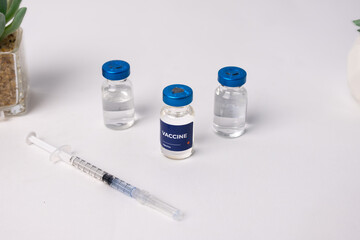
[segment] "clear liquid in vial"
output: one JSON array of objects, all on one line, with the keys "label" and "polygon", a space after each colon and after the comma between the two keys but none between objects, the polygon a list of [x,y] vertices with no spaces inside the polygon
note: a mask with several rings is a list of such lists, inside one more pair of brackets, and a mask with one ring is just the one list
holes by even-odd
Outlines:
[{"label": "clear liquid in vial", "polygon": [[135,114],[133,98],[125,97],[116,95],[111,97],[107,96],[103,97],[103,111],[104,121],[105,125],[109,128],[118,130],[125,129],[131,127],[134,123],[134,114]]},{"label": "clear liquid in vial", "polygon": [[215,96],[214,117],[213,125],[215,132],[222,136],[229,137],[238,137],[242,135],[245,131],[246,119],[247,97],[247,93],[245,88],[231,88],[221,87],[217,89]]}]

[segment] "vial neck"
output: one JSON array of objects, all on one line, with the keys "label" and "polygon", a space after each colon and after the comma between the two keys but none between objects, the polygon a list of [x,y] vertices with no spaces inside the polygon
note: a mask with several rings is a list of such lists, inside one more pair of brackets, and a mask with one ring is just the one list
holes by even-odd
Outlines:
[{"label": "vial neck", "polygon": [[223,90],[238,91],[244,88],[244,85],[237,87],[230,87],[222,85],[220,85],[220,88]]},{"label": "vial neck", "polygon": [[127,80],[127,78],[119,80],[107,80],[107,83],[112,86],[120,85],[126,82]]},{"label": "vial neck", "polygon": [[177,114],[187,112],[189,109],[189,105],[178,107],[171,106],[167,105],[168,107],[168,109],[169,113],[173,114]]}]

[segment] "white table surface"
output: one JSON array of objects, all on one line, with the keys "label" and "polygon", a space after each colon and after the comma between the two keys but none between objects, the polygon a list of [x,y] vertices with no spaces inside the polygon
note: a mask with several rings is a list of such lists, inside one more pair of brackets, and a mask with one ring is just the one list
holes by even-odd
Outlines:
[{"label": "white table surface", "polygon": [[[346,64],[347,54],[358,34],[351,21],[360,17],[360,2],[355,0],[339,1],[282,0],[266,1],[193,1],[189,0],[121,1],[112,0],[96,1],[33,1],[22,3],[29,8],[23,24],[28,74],[31,85],[31,104],[27,115],[0,122],[0,239],[15,239],[176,239],[317,240],[360,239],[360,108],[350,96],[346,83]],[[55,145],[70,144],[79,156],[107,171],[173,204],[186,212],[185,221],[177,222],[161,215],[63,163],[53,164],[48,159],[48,154],[36,148],[25,144],[25,136],[31,131],[36,131],[40,137]],[[159,112],[162,105],[162,88],[173,83],[189,84],[194,89],[195,129],[195,154],[185,161],[173,161],[161,156],[159,140]],[[240,138],[231,140],[219,137],[212,132],[213,96],[217,84],[217,70],[226,65],[242,66],[249,73],[246,85],[249,94],[248,115],[248,131]],[[109,130],[103,125],[100,88],[102,82],[101,65],[110,59],[122,59],[130,62],[135,94],[137,122],[131,129],[124,131]]]}]

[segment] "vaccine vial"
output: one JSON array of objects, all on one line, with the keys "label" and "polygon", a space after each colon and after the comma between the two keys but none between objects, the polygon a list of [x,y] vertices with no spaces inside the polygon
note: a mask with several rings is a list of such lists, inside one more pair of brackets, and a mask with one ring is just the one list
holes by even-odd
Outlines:
[{"label": "vaccine vial", "polygon": [[193,131],[194,111],[190,104],[193,99],[193,92],[191,88],[185,85],[175,84],[166,87],[163,91],[163,101],[166,105],[161,109],[160,118],[160,132],[161,152],[167,157],[173,159],[184,159],[192,155],[193,151]]},{"label": "vaccine vial", "polygon": [[213,123],[213,127],[216,133],[223,136],[233,138],[241,136],[245,131],[247,104],[247,92],[243,85],[245,84],[247,75],[246,71],[238,67],[224,67],[218,71],[218,81],[220,84],[215,91],[214,116]]},{"label": "vaccine vial", "polygon": [[131,82],[128,78],[130,74],[130,66],[127,62],[119,60],[113,60],[105,63],[102,67],[102,73],[106,80],[104,82],[102,86],[102,94],[103,112],[104,122],[107,127],[111,129],[119,130],[124,129],[131,127],[134,123],[134,116],[135,112],[134,107],[134,102],[133,91]]}]

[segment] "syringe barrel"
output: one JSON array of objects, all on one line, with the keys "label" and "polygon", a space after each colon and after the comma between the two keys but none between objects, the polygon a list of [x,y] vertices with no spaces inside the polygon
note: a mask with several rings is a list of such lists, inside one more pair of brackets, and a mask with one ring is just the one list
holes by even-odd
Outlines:
[{"label": "syringe barrel", "polygon": [[109,186],[117,190],[130,197],[132,197],[132,194],[133,192],[136,188],[130,184],[118,178],[114,177],[113,178]]},{"label": "syringe barrel", "polygon": [[178,209],[143,190],[139,189],[124,181],[110,174],[106,173],[105,174],[102,179],[105,182],[113,188],[132,198],[136,199],[137,201],[146,206],[150,207],[167,215],[178,221],[184,219],[184,213]]},{"label": "syringe barrel", "polygon": [[80,158],[79,157],[73,156],[70,161],[71,165],[75,167],[89,175],[101,181],[103,180],[103,176],[107,173],[106,172],[99,168]]}]

